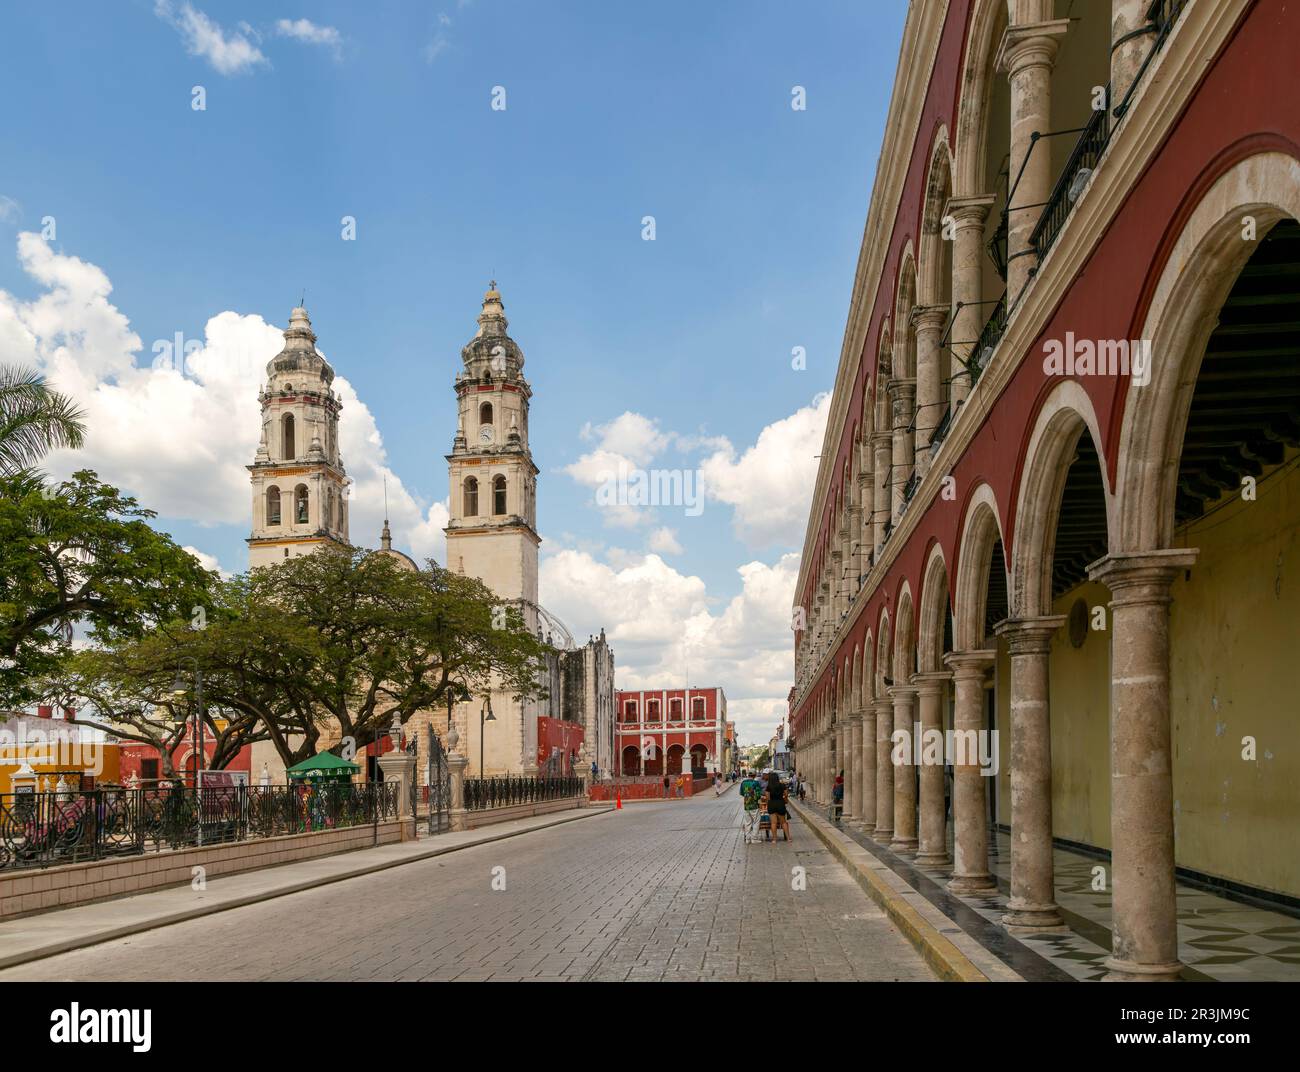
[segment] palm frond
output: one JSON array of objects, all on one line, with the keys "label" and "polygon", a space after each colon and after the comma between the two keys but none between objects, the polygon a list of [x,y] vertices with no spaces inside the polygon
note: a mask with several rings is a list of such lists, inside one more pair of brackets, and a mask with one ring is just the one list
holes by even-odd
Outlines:
[{"label": "palm frond", "polygon": [[12,476],[30,467],[55,448],[80,448],[84,441],[84,414],[68,396],[54,390],[37,370],[28,367],[0,365],[0,474]]}]

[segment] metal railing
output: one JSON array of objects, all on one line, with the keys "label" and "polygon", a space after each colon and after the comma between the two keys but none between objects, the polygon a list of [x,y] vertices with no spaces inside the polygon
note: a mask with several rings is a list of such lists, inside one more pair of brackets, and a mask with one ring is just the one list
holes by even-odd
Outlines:
[{"label": "metal railing", "polygon": [[467,810],[474,811],[583,796],[584,791],[584,779],[578,776],[536,777],[506,775],[481,778],[466,778],[464,784],[464,805]]},{"label": "metal railing", "polygon": [[[1094,111],[1081,133],[1051,193],[1029,238],[1039,264],[1043,261],[1056,239],[1102,155],[1109,140],[1110,129],[1108,108],[1101,108]],[[1106,92],[1108,99],[1110,90],[1108,85]]]},{"label": "metal railing", "polygon": [[1005,291],[984,326],[968,358],[967,365],[973,387],[991,360],[992,354],[1005,329],[1007,320],[1007,297]]},{"label": "metal railing", "polygon": [[178,787],[145,789],[104,789],[85,792],[0,794],[0,871],[100,860],[112,857],[371,824],[381,819],[397,818],[398,782],[273,786]]}]

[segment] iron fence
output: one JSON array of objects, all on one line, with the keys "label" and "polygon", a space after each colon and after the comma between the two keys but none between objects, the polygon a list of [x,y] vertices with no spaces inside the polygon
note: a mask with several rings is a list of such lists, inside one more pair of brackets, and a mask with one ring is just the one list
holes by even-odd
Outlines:
[{"label": "iron fence", "polygon": [[1007,320],[1006,293],[1004,292],[984,326],[967,362],[972,388],[991,360],[993,352],[1005,329]]},{"label": "iron fence", "polygon": [[1105,150],[1110,134],[1109,113],[1106,108],[1095,109],[1080,135],[1049,197],[1029,240],[1034,250],[1039,264],[1045,259]]},{"label": "iron fence", "polygon": [[176,787],[143,789],[103,789],[84,792],[0,794],[0,871],[98,860],[119,856],[370,824],[382,819],[397,818],[398,782],[273,786]]},{"label": "iron fence", "polygon": [[584,794],[584,778],[577,776],[537,777],[515,776],[495,776],[483,778],[466,778],[464,785],[464,800],[466,810],[481,810],[523,804],[578,797]]}]

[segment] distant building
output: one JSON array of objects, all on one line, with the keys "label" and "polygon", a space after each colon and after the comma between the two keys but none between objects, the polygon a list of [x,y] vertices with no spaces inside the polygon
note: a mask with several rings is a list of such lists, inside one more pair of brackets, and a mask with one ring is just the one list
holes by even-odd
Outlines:
[{"label": "distant building", "polygon": [[723,769],[726,716],[726,698],[722,687],[617,691],[616,747],[622,775],[678,774],[685,770],[700,773]]}]

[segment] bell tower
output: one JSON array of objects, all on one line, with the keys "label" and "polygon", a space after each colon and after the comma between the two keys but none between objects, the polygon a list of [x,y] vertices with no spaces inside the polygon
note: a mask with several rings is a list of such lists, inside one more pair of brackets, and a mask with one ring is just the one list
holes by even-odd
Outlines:
[{"label": "bell tower", "polygon": [[458,402],[458,430],[448,456],[450,507],[447,534],[447,567],[482,579],[501,599],[523,599],[523,614],[530,629],[537,628],[538,550],[540,539],[536,531],[536,468],[529,447],[528,419],[531,390],[522,373],[525,358],[510,336],[501,297],[494,280],[484,297],[476,334],[462,350],[463,367],[454,384]]},{"label": "bell tower", "polygon": [[331,387],[335,372],[315,347],[316,339],[305,307],[293,309],[283,349],[267,366],[267,383],[259,394],[262,418],[261,438],[254,462],[249,467],[252,489],[252,533],[248,540],[250,569],[311,552],[325,545],[348,547],[347,478],[338,448],[338,422],[341,403]]}]

